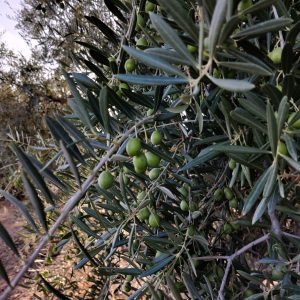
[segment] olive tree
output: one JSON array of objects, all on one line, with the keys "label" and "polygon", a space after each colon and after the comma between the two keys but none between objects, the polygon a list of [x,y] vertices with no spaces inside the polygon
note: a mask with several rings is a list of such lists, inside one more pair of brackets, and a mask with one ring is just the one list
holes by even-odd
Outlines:
[{"label": "olive tree", "polygon": [[[115,50],[108,55],[99,49],[96,44],[81,43],[88,51],[94,50],[94,59],[72,56],[74,60],[85,61],[91,73],[63,72],[72,94],[69,100],[70,114],[46,117],[46,122],[57,146],[57,151],[51,160],[43,164],[17,146],[13,148],[22,165],[24,186],[35,210],[37,219],[31,216],[24,205],[4,190],[1,194],[21,209],[34,229],[46,232],[37,248],[3,295],[15,286],[43,247],[63,222],[67,222],[69,232],[60,243],[59,248],[73,239],[79,250],[76,269],[90,265],[103,284],[94,291],[94,298],[109,298],[110,286],[116,282],[129,299],[137,299],[145,296],[155,299],[296,299],[299,294],[299,137],[300,129],[299,94],[299,3],[295,1],[265,0],[254,1],[159,0],[155,1],[132,1],[131,12],[128,17],[126,33],[122,38],[95,16],[88,18],[104,34]],[[59,298],[68,299],[71,293],[51,284],[43,278],[42,283]],[[13,251],[17,251],[7,232],[1,229],[1,235]],[[123,3],[119,1],[111,1],[117,15]],[[53,223],[49,222],[49,214],[58,216]],[[54,185],[62,191],[54,195]],[[1,274],[9,281],[2,266]]]}]

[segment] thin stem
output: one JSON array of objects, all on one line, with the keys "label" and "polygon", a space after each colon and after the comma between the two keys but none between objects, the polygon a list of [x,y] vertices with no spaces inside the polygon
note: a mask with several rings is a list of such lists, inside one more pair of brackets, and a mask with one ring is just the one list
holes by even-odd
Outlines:
[{"label": "thin stem", "polygon": [[254,246],[268,240],[269,236],[269,234],[265,234],[265,235],[250,243],[246,245],[239,250],[237,251],[227,258],[227,264],[223,278],[221,284],[218,295],[218,300],[224,300],[224,291],[227,280],[227,278],[229,274],[230,269],[232,265],[233,260],[240,255],[250,249]]}]

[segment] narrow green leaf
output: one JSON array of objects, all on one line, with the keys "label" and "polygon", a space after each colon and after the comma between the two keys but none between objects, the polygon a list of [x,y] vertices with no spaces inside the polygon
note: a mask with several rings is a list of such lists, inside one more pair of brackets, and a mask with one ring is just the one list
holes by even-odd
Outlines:
[{"label": "narrow green leaf", "polygon": [[203,116],[202,112],[201,107],[198,103],[196,99],[195,102],[195,104],[197,113],[197,117],[199,128],[199,135],[201,135],[203,128]]},{"label": "narrow green leaf", "polygon": [[226,79],[221,79],[215,78],[207,74],[207,76],[214,84],[223,89],[226,90],[234,92],[244,92],[249,91],[255,88],[255,85],[249,82],[244,80]]},{"label": "narrow green leaf", "polygon": [[268,201],[269,199],[267,198],[263,198],[257,207],[252,218],[252,225],[256,223],[262,216],[266,210],[267,209]]},{"label": "narrow green leaf", "polygon": [[73,175],[80,189],[81,189],[81,184],[80,175],[78,170],[70,153],[65,145],[63,141],[60,141],[60,146],[63,152],[65,158],[68,163],[68,164]]},{"label": "narrow green leaf", "polygon": [[0,189],[0,194],[4,197],[12,204],[18,209],[20,210],[20,211],[27,220],[30,225],[32,226],[33,230],[37,233],[39,233],[38,227],[36,225],[33,219],[29,213],[27,209],[23,203],[19,200],[13,196],[11,194]]},{"label": "narrow green leaf", "polygon": [[272,5],[279,1],[277,0],[263,0],[259,1],[254,4],[253,4],[248,8],[247,8],[244,10],[242,12],[243,15],[250,14],[254,12],[259,11],[264,8],[267,7],[271,6]]},{"label": "narrow green leaf", "polygon": [[169,276],[164,277],[166,278],[167,284],[175,300],[183,300],[181,296],[179,291],[177,289],[175,283],[171,277]]},{"label": "narrow green leaf", "polygon": [[182,29],[185,32],[196,42],[198,41],[198,32],[196,27],[194,23],[190,17],[188,10],[183,7],[182,2],[183,1],[177,0],[171,0],[167,1],[163,0],[158,0],[158,2],[172,17],[175,21]]},{"label": "narrow green leaf", "polygon": [[250,114],[246,111],[240,108],[237,108],[230,113],[230,114],[232,118],[240,123],[247,125],[251,128],[255,128],[264,133],[267,133],[267,131],[266,127],[257,120]]},{"label": "narrow green leaf", "polygon": [[121,274],[126,275],[132,275],[136,276],[140,274],[141,274],[141,270],[140,270],[136,268],[119,268],[105,267],[101,267],[103,268],[99,268],[99,272],[100,271],[106,274],[115,275]]},{"label": "narrow green leaf", "polygon": [[270,154],[270,152],[266,150],[262,150],[258,148],[245,146],[229,145],[214,145],[216,146],[212,146],[212,149],[216,151],[232,153],[239,154]]},{"label": "narrow green leaf", "polygon": [[39,276],[41,279],[43,283],[49,291],[55,295],[58,299],[63,300],[69,300],[71,299],[61,293],[60,291],[55,288],[40,275]]},{"label": "narrow green leaf", "polygon": [[118,75],[114,75],[114,77],[122,81],[128,82],[133,84],[144,85],[164,86],[167,85],[185,84],[188,83],[188,79],[184,78],[171,77],[161,76],[140,75],[135,75],[119,74]]},{"label": "narrow green leaf", "polygon": [[300,31],[300,21],[298,21],[290,30],[287,35],[286,40],[286,42],[290,42],[289,43],[294,46],[295,44],[296,39]]},{"label": "narrow green leaf", "polygon": [[271,32],[277,31],[284,28],[289,25],[293,23],[293,19],[287,18],[277,18],[279,19],[274,19],[266,21],[250,26],[247,28],[240,31],[232,36],[233,39],[245,39],[243,38],[249,39],[266,33]]},{"label": "narrow green leaf", "polygon": [[104,129],[106,133],[112,132],[111,131],[110,118],[109,114],[108,99],[108,92],[107,88],[102,88],[100,94],[98,98],[99,102],[99,109],[102,121],[103,121]]},{"label": "narrow green leaf", "polygon": [[0,236],[7,246],[18,256],[20,256],[17,248],[13,240],[10,235],[0,221]]},{"label": "narrow green leaf", "polygon": [[0,259],[0,276],[5,280],[8,285],[10,285],[10,281],[7,273],[4,266],[3,265],[2,261]]},{"label": "narrow green leaf", "polygon": [[84,104],[84,101],[79,92],[77,88],[75,83],[68,73],[64,70],[62,70],[62,72],[67,82],[72,94],[74,98],[72,98],[68,99],[68,104],[72,109],[76,115],[80,118],[85,125],[93,131],[93,127],[90,121],[88,113]]},{"label": "narrow green leaf", "polygon": [[165,109],[168,111],[174,113],[181,113],[185,111],[186,111],[186,109],[190,106],[187,104],[185,105],[181,105],[174,107],[169,107]]},{"label": "narrow green leaf", "polygon": [[277,119],[278,125],[278,136],[280,137],[282,129],[286,120],[287,120],[289,109],[288,98],[285,96],[284,96],[281,101],[278,110],[278,115]]},{"label": "narrow green leaf", "polygon": [[300,172],[300,163],[292,159],[287,156],[283,155],[280,154],[280,156],[284,158],[292,168],[293,168],[297,171]]},{"label": "narrow green leaf", "polygon": [[269,175],[264,188],[263,192],[263,196],[264,198],[268,198],[271,194],[275,187],[276,182],[277,178],[278,166],[277,161],[274,161],[272,165],[270,166],[269,171],[270,169]]},{"label": "narrow green leaf", "polygon": [[294,161],[298,161],[298,156],[296,148],[296,144],[295,142],[288,134],[284,133],[283,138],[286,144],[289,155],[291,156]]},{"label": "narrow green leaf", "polygon": [[198,156],[190,161],[179,170],[181,171],[185,171],[189,169],[193,168],[213,159],[219,155],[221,153],[218,151],[214,150],[214,146],[209,146],[201,151]]},{"label": "narrow green leaf", "polygon": [[227,8],[228,1],[226,0],[217,0],[214,10],[210,26],[208,39],[209,41],[209,49],[210,57],[213,57],[218,39],[221,31],[221,28],[225,20],[225,19]]},{"label": "narrow green leaf", "polygon": [[71,138],[62,126],[54,119],[46,115],[45,120],[48,128],[49,128],[52,135],[55,140],[59,143],[60,141],[64,141],[65,144],[68,145],[69,151],[75,156],[77,160],[84,164],[85,163],[83,158],[78,148]]},{"label": "narrow green leaf", "polygon": [[13,144],[12,146],[13,150],[17,156],[22,165],[22,166],[26,172],[32,179],[37,188],[39,188],[46,198],[49,203],[54,206],[55,206],[52,195],[42,177],[30,160],[24,152],[18,146]]},{"label": "narrow green leaf", "polygon": [[254,95],[250,98],[247,93],[246,95],[247,99],[238,99],[239,102],[244,109],[260,118],[261,120],[266,121],[266,106],[264,102]]},{"label": "narrow green leaf", "polygon": [[28,157],[35,166],[37,168],[38,172],[55,185],[63,191],[65,191],[69,188],[66,183],[63,182],[52,173],[49,169],[41,164],[36,158],[30,155],[28,155]]},{"label": "narrow green leaf", "polygon": [[183,281],[187,289],[189,296],[190,299],[197,300],[203,300],[203,298],[199,292],[198,291],[193,281],[193,280],[189,274],[185,272],[182,273],[183,279]]},{"label": "narrow green leaf", "polygon": [[154,288],[150,283],[149,281],[148,284],[148,290],[149,290],[152,297],[150,298],[154,300],[159,300],[161,299],[158,295]]},{"label": "narrow green leaf", "polygon": [[272,107],[269,101],[267,104],[267,109],[266,113],[267,121],[268,137],[269,139],[272,152],[274,158],[277,154],[277,147],[279,138],[278,133],[278,127],[276,118]]},{"label": "narrow green leaf", "polygon": [[185,74],[183,73],[177,68],[168,63],[168,62],[153,55],[127,46],[123,46],[123,49],[131,56],[135,58],[143,63],[148,66],[162,70],[169,74],[176,75],[180,76],[184,78]]},{"label": "narrow green leaf", "polygon": [[259,65],[253,64],[255,63],[237,62],[219,62],[218,64],[222,66],[230,69],[234,69],[239,71],[251,74],[266,76],[271,76],[272,74],[273,73]]},{"label": "narrow green leaf", "polygon": [[191,65],[196,67],[198,65],[193,57],[188,51],[187,47],[183,42],[178,36],[175,30],[166,22],[158,15],[153,13],[150,13],[150,18],[152,23],[166,43],[172,46],[177,53],[183,58],[187,60],[191,63]]},{"label": "narrow green leaf", "polygon": [[25,189],[30,200],[32,204],[39,219],[39,220],[46,232],[48,231],[48,228],[46,216],[44,209],[44,206],[35,189],[27,177],[25,173],[22,174],[22,179]]},{"label": "narrow green leaf", "polygon": [[89,22],[93,24],[105,35],[107,39],[116,45],[118,45],[119,41],[118,42],[118,37],[114,31],[110,28],[103,22],[98,18],[94,16],[85,16],[85,17]]},{"label": "narrow green leaf", "polygon": [[256,202],[258,198],[261,194],[267,181],[269,175],[271,171],[269,167],[260,177],[256,182],[250,193],[247,198],[244,205],[242,213],[245,215],[250,211]]},{"label": "narrow green leaf", "polygon": [[73,215],[70,216],[70,217],[73,222],[83,231],[89,236],[91,236],[98,239],[100,238],[98,234],[97,234],[85,223],[80,219],[76,217]]},{"label": "narrow green leaf", "polygon": [[143,51],[146,53],[149,53],[163,60],[173,64],[192,65],[193,65],[190,61],[184,58],[178,54],[179,53],[173,50],[170,50],[162,48],[149,48]]},{"label": "narrow green leaf", "polygon": [[90,153],[94,156],[95,156],[94,150],[93,148],[85,136],[81,131],[77,129],[75,125],[74,125],[65,118],[63,116],[57,115],[56,117],[59,122],[70,134],[72,136],[79,142],[81,142]]},{"label": "narrow green leaf", "polygon": [[140,274],[139,277],[141,278],[145,277],[150,276],[155,273],[162,269],[163,268],[171,262],[175,257],[176,256],[170,256],[160,261],[149,269]]},{"label": "narrow green leaf", "polygon": [[89,253],[88,251],[83,245],[80,241],[74,230],[73,230],[71,226],[71,232],[74,240],[77,245],[86,258],[89,260],[94,267],[98,267],[98,264],[96,262]]}]

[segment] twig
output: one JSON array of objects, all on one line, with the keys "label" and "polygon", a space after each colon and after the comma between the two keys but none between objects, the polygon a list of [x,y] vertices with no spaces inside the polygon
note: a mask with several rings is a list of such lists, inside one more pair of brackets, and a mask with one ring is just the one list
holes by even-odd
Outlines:
[{"label": "twig", "polygon": [[218,300],[225,300],[224,295],[224,290],[229,272],[231,268],[233,260],[237,257],[251,248],[256,245],[268,240],[269,236],[269,234],[265,234],[265,235],[254,241],[246,245],[236,252],[227,258],[227,265],[224,274],[221,284],[218,294]]},{"label": "twig", "polygon": [[131,128],[125,132],[123,136],[117,141],[113,143],[114,145],[93,169],[90,175],[84,182],[81,189],[79,190],[71,196],[64,206],[60,215],[56,221],[49,230],[47,234],[42,237],[38,245],[34,251],[26,261],[21,269],[11,281],[11,286],[8,286],[3,292],[0,297],[0,300],[5,300],[8,296],[11,291],[15,288],[24,275],[26,273],[50,238],[52,237],[58,228],[64,221],[70,212],[82,198],[85,194],[88,189],[92,184],[99,171],[103,166],[110,158],[114,152],[118,150],[120,144],[124,142],[128,137],[135,129],[136,126],[139,126],[148,122],[153,118],[151,117],[147,117],[136,124]]}]

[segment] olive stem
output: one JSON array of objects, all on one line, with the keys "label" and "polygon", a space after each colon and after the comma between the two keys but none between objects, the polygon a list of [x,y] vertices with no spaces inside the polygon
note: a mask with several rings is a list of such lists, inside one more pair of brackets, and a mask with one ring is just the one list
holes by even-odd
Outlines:
[{"label": "olive stem", "polygon": [[269,239],[269,234],[265,234],[265,235],[246,245],[239,250],[234,253],[226,258],[227,262],[227,264],[223,278],[221,284],[218,294],[218,300],[225,300],[224,295],[224,291],[228,275],[230,271],[232,264],[233,260],[240,255],[250,249],[254,246],[263,242]]}]

